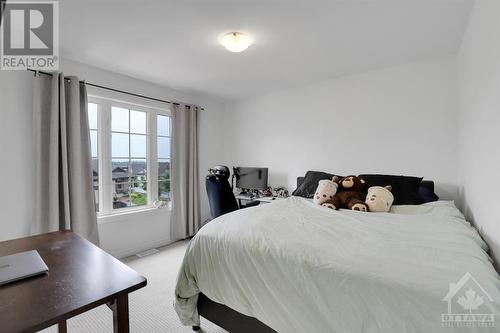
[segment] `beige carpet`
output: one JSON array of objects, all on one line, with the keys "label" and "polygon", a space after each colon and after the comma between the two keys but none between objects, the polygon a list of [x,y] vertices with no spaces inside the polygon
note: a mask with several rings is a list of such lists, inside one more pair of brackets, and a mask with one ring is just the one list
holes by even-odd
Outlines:
[{"label": "beige carpet", "polygon": [[[176,277],[188,242],[183,241],[161,248],[159,253],[142,258],[132,257],[125,259],[124,262],[149,280],[148,285],[144,288],[130,294],[130,326],[131,332],[151,332],[180,333],[193,332],[190,327],[185,327],[181,325],[172,306]],[[106,306],[102,306],[68,320],[68,333],[104,333],[113,332],[111,310]],[[204,332],[211,333],[225,333],[226,331],[202,318],[201,326]],[[46,333],[57,333],[56,325],[41,332]]]}]

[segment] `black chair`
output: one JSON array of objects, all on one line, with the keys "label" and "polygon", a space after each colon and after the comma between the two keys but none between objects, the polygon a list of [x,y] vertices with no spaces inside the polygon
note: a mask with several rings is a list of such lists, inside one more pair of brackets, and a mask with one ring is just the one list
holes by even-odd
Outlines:
[{"label": "black chair", "polygon": [[206,176],[206,188],[209,201],[210,209],[213,218],[217,218],[219,216],[236,210],[239,208],[237,202],[227,178],[220,175],[210,174]]},{"label": "black chair", "polygon": [[210,210],[213,218],[217,218],[219,216],[236,210],[240,208],[245,208],[255,206],[259,204],[259,201],[254,201],[248,202],[245,206],[239,207],[231,187],[228,180],[230,173],[229,168],[225,166],[215,166],[209,170],[210,174],[206,176],[206,189],[209,201]]}]

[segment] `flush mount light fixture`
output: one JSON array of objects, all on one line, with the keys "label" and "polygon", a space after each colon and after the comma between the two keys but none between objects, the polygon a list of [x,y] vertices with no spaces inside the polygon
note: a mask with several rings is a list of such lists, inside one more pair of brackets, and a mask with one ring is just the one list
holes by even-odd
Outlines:
[{"label": "flush mount light fixture", "polygon": [[245,34],[240,32],[231,32],[223,35],[220,41],[223,46],[228,50],[232,52],[241,52],[247,49],[251,45],[251,41],[249,37]]}]

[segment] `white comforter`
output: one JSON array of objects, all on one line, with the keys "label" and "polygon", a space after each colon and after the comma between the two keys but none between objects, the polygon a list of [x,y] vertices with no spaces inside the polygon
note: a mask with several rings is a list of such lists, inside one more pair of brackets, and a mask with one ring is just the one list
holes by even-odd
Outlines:
[{"label": "white comforter", "polygon": [[394,207],[392,213],[367,213],[344,210],[336,211],[315,205],[306,199],[292,197],[275,203],[236,211],[213,220],[202,228],[189,244],[177,282],[175,308],[183,324],[188,325],[200,324],[196,308],[197,296],[199,292],[244,314],[255,317],[278,332],[453,332],[454,328],[442,327],[441,314],[447,313],[447,303],[442,300],[448,292],[450,283],[455,283],[468,271],[495,302],[483,298],[484,302],[475,312],[494,314],[497,328],[461,328],[460,331],[496,332],[500,326],[500,281],[486,253],[486,245],[451,202],[438,202],[415,206]]}]

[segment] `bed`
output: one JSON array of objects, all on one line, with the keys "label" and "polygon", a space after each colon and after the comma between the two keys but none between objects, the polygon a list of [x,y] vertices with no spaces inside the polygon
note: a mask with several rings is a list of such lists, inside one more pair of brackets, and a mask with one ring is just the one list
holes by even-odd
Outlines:
[{"label": "bed", "polygon": [[[438,201],[416,206],[394,206],[390,213],[367,213],[344,210],[335,211],[316,205],[304,198],[291,197],[271,204],[233,212],[222,216],[205,225],[190,242],[177,280],[175,308],[182,323],[197,329],[200,324],[200,315],[231,332],[447,332],[458,323],[443,322],[443,316],[450,312],[445,298],[449,296],[451,283],[458,283],[468,276],[481,285],[477,292],[488,292],[482,296],[481,312],[500,319],[500,280],[487,253],[487,246],[451,201]],[[477,324],[464,330],[481,332],[496,331],[489,321],[481,326]]]}]

